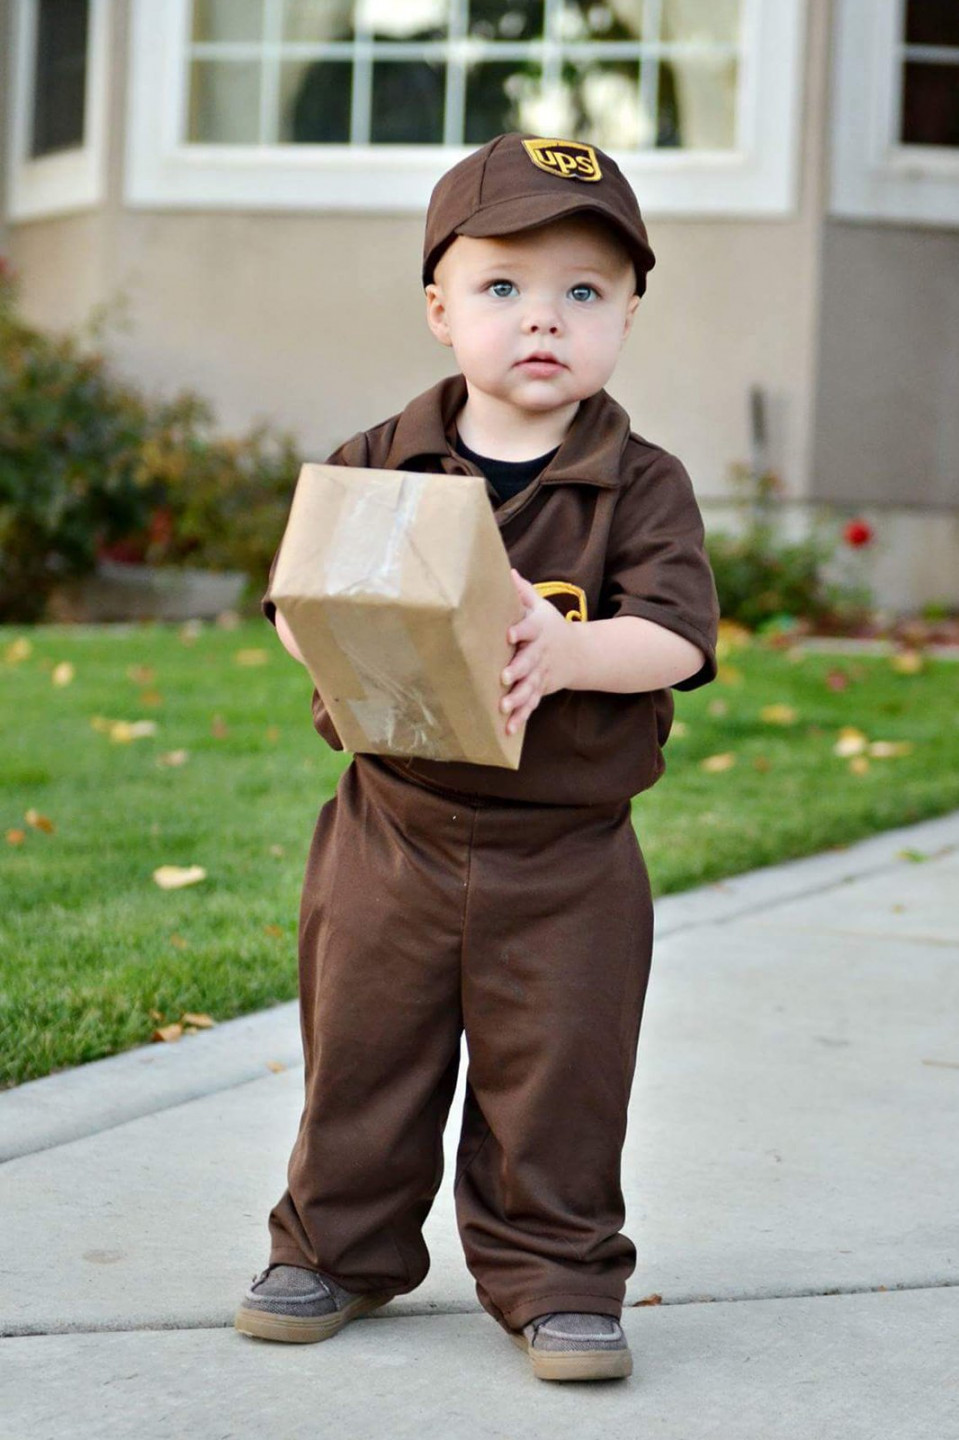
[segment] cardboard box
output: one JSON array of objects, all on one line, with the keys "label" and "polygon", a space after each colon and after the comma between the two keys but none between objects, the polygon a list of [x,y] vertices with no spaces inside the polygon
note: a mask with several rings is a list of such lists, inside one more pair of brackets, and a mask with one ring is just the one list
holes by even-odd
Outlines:
[{"label": "cardboard box", "polygon": [[524,613],[510,577],[508,560],[482,479],[472,476],[433,475],[309,464],[302,467],[269,592],[301,649],[313,679],[346,750],[518,768],[523,734],[508,736],[499,703],[504,693],[499,678],[512,653],[505,634]]}]

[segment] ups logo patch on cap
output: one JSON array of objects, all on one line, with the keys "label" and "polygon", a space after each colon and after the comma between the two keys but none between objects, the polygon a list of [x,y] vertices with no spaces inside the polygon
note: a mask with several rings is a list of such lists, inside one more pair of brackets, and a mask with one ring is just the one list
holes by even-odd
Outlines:
[{"label": "ups logo patch on cap", "polygon": [[522,144],[532,162],[543,171],[560,178],[594,182],[602,179],[602,172],[594,149],[589,145],[569,140],[537,138],[524,140]]}]

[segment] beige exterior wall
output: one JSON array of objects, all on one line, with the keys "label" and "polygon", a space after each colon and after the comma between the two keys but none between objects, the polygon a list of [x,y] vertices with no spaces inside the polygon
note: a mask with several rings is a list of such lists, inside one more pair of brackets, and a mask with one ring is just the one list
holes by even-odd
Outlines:
[{"label": "beige exterior wall", "polygon": [[813,494],[832,500],[864,500],[922,507],[957,507],[959,500],[959,230],[831,221],[824,228],[822,309],[819,324],[818,391]]},{"label": "beige exterior wall", "polygon": [[[159,392],[192,385],[212,398],[224,429],[235,430],[263,417],[293,429],[310,456],[322,456],[349,433],[378,422],[450,369],[450,357],[426,331],[419,277],[421,221],[415,217],[256,213],[131,212],[122,206],[122,147],[127,45],[125,4],[115,6],[109,202],[98,215],[40,221],[11,227],[11,252],[23,278],[23,300],[30,316],[47,325],[76,323],[96,304],[125,298],[128,329],[111,335],[110,348],[122,370]],[[633,335],[610,389],[629,409],[638,431],[681,454],[701,495],[723,495],[729,465],[749,456],[748,390],[761,383],[770,396],[772,460],[796,498],[808,493],[822,196],[829,0],[810,0],[805,67],[801,178],[798,213],[781,220],[648,220],[657,260]]]}]

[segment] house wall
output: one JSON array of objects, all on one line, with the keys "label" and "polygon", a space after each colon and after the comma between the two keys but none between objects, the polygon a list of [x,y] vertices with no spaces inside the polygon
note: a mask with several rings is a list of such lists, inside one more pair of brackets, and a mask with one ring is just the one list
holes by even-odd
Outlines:
[{"label": "house wall", "polygon": [[[9,248],[22,277],[23,304],[30,318],[47,325],[75,324],[96,304],[123,305],[126,326],[111,333],[109,347],[123,371],[159,392],[192,385],[212,398],[224,429],[237,430],[262,417],[293,429],[308,454],[321,457],[349,433],[377,422],[451,369],[450,356],[427,333],[419,277],[421,218],[381,215],[129,211],[121,203],[128,15],[126,0],[116,0],[114,14],[108,203],[96,214],[12,225]],[[819,284],[829,0],[810,0],[806,47],[799,203],[796,214],[777,220],[648,219],[657,265],[611,390],[628,408],[638,431],[681,454],[701,495],[723,496],[731,463],[749,459],[748,391],[759,382],[769,394],[771,460],[796,498],[809,493],[812,483],[811,437]]]},{"label": "house wall", "polygon": [[823,232],[822,294],[817,361],[818,380],[811,494],[829,500],[886,502],[924,509],[959,506],[959,231],[829,220]]}]

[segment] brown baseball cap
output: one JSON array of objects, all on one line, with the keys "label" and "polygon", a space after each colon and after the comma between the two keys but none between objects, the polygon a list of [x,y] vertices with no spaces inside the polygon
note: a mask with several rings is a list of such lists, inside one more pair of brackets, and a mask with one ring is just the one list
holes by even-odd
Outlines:
[{"label": "brown baseball cap", "polygon": [[462,160],[442,176],[432,192],[424,230],[423,285],[431,284],[436,264],[456,236],[499,237],[520,233],[566,216],[585,212],[600,215],[619,233],[634,262],[637,294],[646,290],[646,274],[656,264],[635,194],[615,162],[597,147],[576,141],[544,138],[522,133],[508,133],[498,136]]}]

